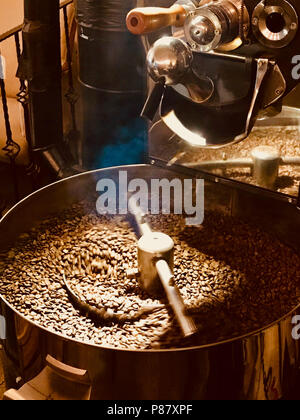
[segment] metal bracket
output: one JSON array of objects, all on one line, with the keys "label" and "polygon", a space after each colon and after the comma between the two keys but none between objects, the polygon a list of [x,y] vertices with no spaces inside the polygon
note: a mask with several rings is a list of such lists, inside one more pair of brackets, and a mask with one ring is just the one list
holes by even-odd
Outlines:
[{"label": "metal bracket", "polygon": [[270,62],[270,66],[272,66],[268,79],[266,82],[262,100],[262,108],[266,108],[272,105],[282,98],[286,91],[287,85],[286,81],[281,71],[279,66],[274,62]]},{"label": "metal bracket", "polygon": [[257,59],[257,70],[256,79],[253,96],[247,120],[245,133],[240,136],[237,137],[234,142],[238,142],[246,138],[249,134],[251,130],[252,126],[251,127],[251,122],[253,119],[255,107],[258,99],[261,88],[269,67],[269,60],[267,59]]}]

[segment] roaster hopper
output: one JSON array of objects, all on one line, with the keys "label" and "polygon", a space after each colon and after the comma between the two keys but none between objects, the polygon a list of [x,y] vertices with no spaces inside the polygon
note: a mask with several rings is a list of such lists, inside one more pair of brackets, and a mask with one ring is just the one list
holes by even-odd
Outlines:
[{"label": "roaster hopper", "polygon": [[[299,368],[299,342],[292,338],[292,318],[300,312],[299,307],[280,319],[262,329],[242,337],[201,347],[167,350],[127,351],[86,344],[52,332],[28,320],[2,298],[1,303],[1,314],[6,318],[7,337],[2,342],[13,379],[19,377],[19,386],[41,374],[33,383],[39,380],[39,388],[42,393],[45,380],[51,379],[52,398],[133,399],[277,399],[283,397],[288,398],[295,386]],[[87,173],[64,180],[38,191],[21,202],[8,213],[0,223],[0,253],[18,238],[20,234],[29,230],[47,217],[67,208],[78,200],[83,200],[95,192],[97,181],[101,178],[111,178],[118,182],[120,170],[127,170],[129,179],[143,178],[150,183],[152,178],[172,179],[185,176],[170,169],[148,166],[119,167]],[[258,195],[229,186],[207,182],[205,209],[217,209],[231,215],[244,218],[273,233],[284,242],[299,250],[300,219],[299,212],[295,206],[286,202]],[[16,388],[16,382],[11,382],[9,386]],[[49,397],[49,387],[44,392]],[[19,398],[15,392],[11,397]]]}]

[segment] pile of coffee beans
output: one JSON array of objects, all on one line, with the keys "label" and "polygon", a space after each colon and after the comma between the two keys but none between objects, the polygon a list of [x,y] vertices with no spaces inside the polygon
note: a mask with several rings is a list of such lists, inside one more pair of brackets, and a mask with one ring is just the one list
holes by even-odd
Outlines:
[{"label": "pile of coffee beans", "polygon": [[[273,237],[255,227],[217,212],[206,213],[205,223],[199,227],[186,227],[183,217],[173,215],[149,216],[149,222],[154,230],[168,233],[175,241],[175,281],[185,302],[187,310],[194,318],[199,328],[198,338],[183,340],[173,314],[164,297],[151,298],[140,287],[138,277],[132,274],[137,267],[137,242],[135,234],[130,225],[124,218],[98,216],[94,210],[94,203],[83,202],[77,204],[53,218],[44,221],[39,227],[21,236],[13,248],[2,256],[0,294],[17,310],[31,320],[53,332],[87,343],[125,349],[141,349],[172,348],[211,343],[241,335],[265,326],[286,314],[299,303],[300,286],[300,256]],[[86,304],[107,314],[117,314],[122,323],[108,315],[96,320],[74,302],[65,286],[64,278],[68,280],[69,287]]]}]

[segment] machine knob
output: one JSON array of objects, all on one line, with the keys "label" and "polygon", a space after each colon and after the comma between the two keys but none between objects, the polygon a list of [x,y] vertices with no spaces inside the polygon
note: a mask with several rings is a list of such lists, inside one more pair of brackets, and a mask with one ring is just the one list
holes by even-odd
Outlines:
[{"label": "machine knob", "polygon": [[191,39],[197,44],[200,45],[205,46],[212,43],[214,41],[215,35],[215,28],[211,20],[203,16],[197,16],[191,23],[189,30],[190,30]]},{"label": "machine knob", "polygon": [[148,54],[147,59],[148,71],[153,80],[157,82],[162,80],[168,85],[174,85],[180,82],[181,78],[189,71],[193,59],[193,55],[188,45],[182,40],[172,37],[163,37],[154,43]]}]

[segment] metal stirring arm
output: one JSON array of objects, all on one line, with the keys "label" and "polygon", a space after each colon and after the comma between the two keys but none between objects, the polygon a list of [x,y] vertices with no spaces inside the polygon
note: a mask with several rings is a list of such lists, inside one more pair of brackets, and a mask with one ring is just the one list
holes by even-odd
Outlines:
[{"label": "metal stirring arm", "polygon": [[186,307],[174,282],[174,276],[170,269],[168,263],[164,260],[159,260],[156,264],[156,268],[162,284],[167,296],[169,302],[175,314],[185,338],[186,337],[190,336],[197,332],[197,329],[193,319],[189,316],[186,315]]},{"label": "metal stirring arm", "polygon": [[300,166],[300,157],[281,156],[277,149],[270,146],[258,146],[251,151],[251,158],[242,158],[238,159],[207,161],[195,163],[185,163],[185,166],[198,170],[209,171],[219,169],[242,168],[250,168],[252,172],[252,175],[257,185],[263,188],[267,188],[272,190],[276,189],[276,182],[279,175],[279,168],[282,166]]},{"label": "metal stirring arm", "polygon": [[135,219],[140,231],[141,237],[138,242],[138,257],[141,286],[150,294],[159,294],[162,288],[165,292],[166,296],[173,311],[184,336],[189,337],[197,332],[197,328],[192,318],[186,314],[186,310],[184,302],[174,282],[174,276],[172,271],[174,264],[174,242],[169,236],[162,233],[152,232],[151,228],[145,220],[145,215],[132,198],[129,202],[129,209]]},{"label": "metal stirring arm", "polygon": [[148,305],[142,306],[134,315],[116,312],[112,309],[108,309],[104,306],[100,308],[93,306],[89,304],[74,291],[67,280],[65,273],[63,273],[63,283],[66,290],[73,304],[79,309],[82,314],[91,318],[96,322],[115,322],[121,324],[127,322],[134,322],[146,315],[154,312],[163,308],[163,305]]},{"label": "metal stirring arm", "polygon": [[151,234],[152,232],[150,225],[147,223],[146,219],[146,215],[142,210],[137,204],[136,201],[131,198],[128,203],[128,207],[129,211],[134,217],[136,223],[139,230],[139,236],[141,237],[144,235]]}]

